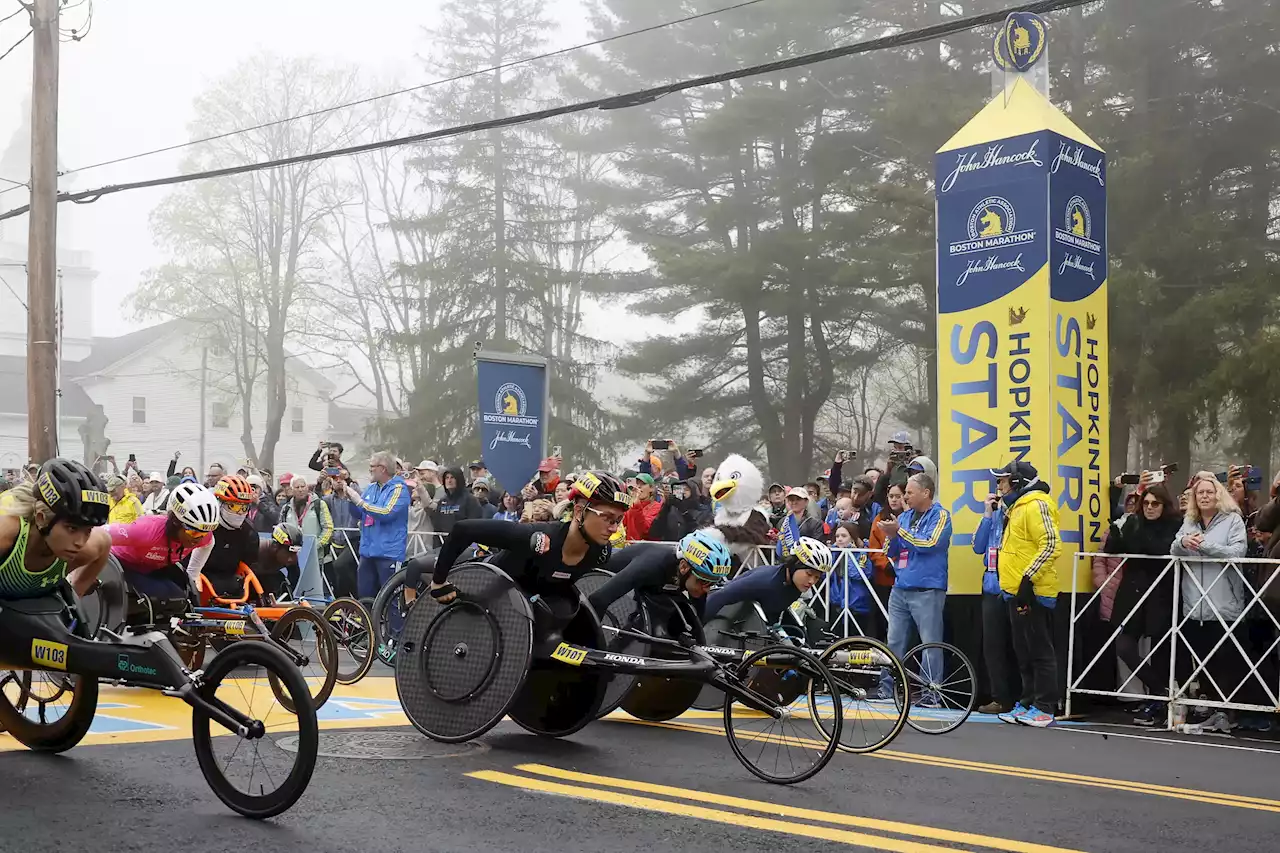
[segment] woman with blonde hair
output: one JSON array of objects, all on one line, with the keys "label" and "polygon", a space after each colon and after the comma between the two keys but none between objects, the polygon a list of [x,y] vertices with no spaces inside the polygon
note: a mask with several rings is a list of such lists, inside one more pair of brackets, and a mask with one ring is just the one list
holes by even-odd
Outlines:
[{"label": "woman with blonde hair", "polygon": [[[1202,661],[1224,635],[1225,627],[1234,626],[1244,611],[1248,600],[1244,580],[1239,568],[1225,565],[1230,561],[1244,557],[1247,549],[1246,526],[1236,502],[1213,473],[1201,470],[1191,480],[1191,494],[1182,525],[1170,549],[1172,556],[1187,558],[1181,565],[1182,612],[1186,618],[1181,633]],[[1240,682],[1244,670],[1237,675],[1242,658],[1229,641],[1205,665],[1220,688],[1230,693]],[[1238,632],[1244,644],[1248,642],[1246,627],[1242,620],[1232,633]],[[1204,688],[1212,689],[1211,678],[1198,678]]]},{"label": "woman with blonde hair", "polygon": [[54,459],[42,465],[33,481],[26,482],[6,492],[6,500],[0,515],[0,596],[7,598],[37,597],[50,594],[58,582],[68,575],[78,594],[85,595],[94,587],[98,575],[111,553],[111,539],[103,525],[108,522],[109,500],[103,482],[86,467],[74,460]]}]

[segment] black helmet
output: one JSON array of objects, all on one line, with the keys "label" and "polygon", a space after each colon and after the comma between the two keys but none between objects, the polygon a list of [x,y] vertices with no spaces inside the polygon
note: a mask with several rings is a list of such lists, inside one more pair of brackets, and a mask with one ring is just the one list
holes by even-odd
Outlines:
[{"label": "black helmet", "polygon": [[303,534],[299,526],[291,522],[285,522],[276,525],[272,531],[272,540],[279,545],[288,547],[292,551],[300,550],[303,539]]},{"label": "black helmet", "polygon": [[585,497],[592,503],[600,503],[612,505],[625,510],[631,506],[632,501],[623,483],[611,474],[603,471],[587,471],[572,485],[570,498]]},{"label": "black helmet", "polygon": [[56,458],[44,463],[36,477],[35,488],[38,498],[50,507],[56,517],[81,526],[100,526],[108,523],[110,505],[103,481],[79,461],[61,458]]}]

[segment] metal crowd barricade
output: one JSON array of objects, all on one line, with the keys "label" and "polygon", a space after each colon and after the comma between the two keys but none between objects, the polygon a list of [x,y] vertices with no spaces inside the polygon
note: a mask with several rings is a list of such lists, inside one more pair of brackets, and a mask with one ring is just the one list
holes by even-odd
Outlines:
[{"label": "metal crowd barricade", "polygon": [[[844,576],[852,568],[871,593],[869,598],[887,622],[887,612],[884,604],[874,591],[868,565],[852,557],[859,554],[885,553],[868,549],[833,549],[834,564],[832,570],[814,589],[808,604],[810,611],[829,624],[829,630],[842,637],[867,635],[867,630],[858,622],[858,615],[850,609],[848,595],[842,606],[833,609],[830,596],[832,580]],[[405,559],[411,559],[439,548],[446,534],[434,532],[409,531]],[[774,545],[754,548],[737,571],[772,564],[775,558]],[[352,547],[351,535],[360,533],[357,528],[334,528],[333,544],[348,548]],[[803,627],[803,618],[789,609],[784,615]],[[676,542],[647,543],[660,544],[675,548]],[[858,582],[852,576],[845,585]]]},{"label": "metal crowd barricade", "polygon": [[[1266,593],[1280,601],[1280,561],[1251,558],[1222,559],[1091,553],[1076,553],[1072,574],[1073,607],[1069,635],[1066,714],[1071,715],[1074,695],[1093,695],[1128,700],[1168,701],[1167,726],[1173,728],[1178,706],[1197,705],[1214,709],[1280,713],[1280,666],[1276,666],[1276,682],[1269,682],[1261,670],[1267,663],[1280,664],[1280,620]],[[1172,605],[1168,620],[1169,628],[1161,638],[1151,637],[1151,648],[1135,670],[1113,690],[1085,688],[1083,683],[1106,654],[1116,654],[1116,642],[1130,621],[1143,618],[1142,609],[1161,584],[1171,584]],[[1112,630],[1104,643],[1078,672],[1075,652],[1081,642],[1078,636],[1084,615],[1102,594],[1102,589],[1126,568],[1140,562],[1160,567],[1157,576],[1122,620],[1106,623]],[[1079,561],[1108,558],[1121,560],[1100,587],[1080,605]],[[1151,693],[1127,689],[1163,645],[1167,643],[1169,658],[1167,682],[1162,691],[1146,684]],[[1245,649],[1237,632],[1250,622],[1269,622],[1275,637],[1261,653]],[[1183,632],[1191,622],[1215,624],[1223,634],[1202,657]],[[1221,674],[1222,658],[1217,652],[1229,643],[1240,657],[1246,672],[1236,684],[1219,684],[1213,668]],[[1244,603],[1239,615],[1228,620],[1211,594],[1222,586]],[[1258,687],[1268,704],[1237,701],[1246,688]],[[1191,690],[1202,680],[1212,687],[1220,698],[1191,696]],[[1229,649],[1226,654],[1232,666],[1236,665]],[[1206,585],[1200,575],[1212,576]],[[1211,619],[1192,619],[1207,613]]]}]

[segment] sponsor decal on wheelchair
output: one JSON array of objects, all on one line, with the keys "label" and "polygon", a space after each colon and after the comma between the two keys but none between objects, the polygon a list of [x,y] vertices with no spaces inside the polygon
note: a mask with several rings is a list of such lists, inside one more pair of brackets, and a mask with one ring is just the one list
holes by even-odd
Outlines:
[{"label": "sponsor decal on wheelchair", "polygon": [[703,648],[711,655],[721,657],[740,658],[745,656],[746,652],[740,649],[707,646]]},{"label": "sponsor decal on wheelchair", "polygon": [[585,660],[587,653],[586,649],[573,646],[567,643],[560,643],[551,655],[552,659],[574,666],[578,666]]},{"label": "sponsor decal on wheelchair", "polygon": [[117,660],[117,667],[120,672],[153,676],[159,675],[155,668],[134,663],[129,654],[119,654]]},{"label": "sponsor decal on wheelchair", "polygon": [[247,631],[247,622],[244,620],[229,620],[223,622],[222,627],[223,631],[229,635],[244,635]]},{"label": "sponsor decal on wheelchair", "polygon": [[644,665],[645,661],[643,658],[615,653],[607,653],[603,656],[605,661],[610,661],[630,664],[635,665]]},{"label": "sponsor decal on wheelchair", "polygon": [[840,664],[859,666],[866,666],[888,662],[882,660],[882,656],[873,650],[859,650],[857,651],[837,651],[833,656],[834,661]]},{"label": "sponsor decal on wheelchair", "polygon": [[67,671],[68,645],[36,639],[32,639],[31,655],[32,663],[61,671]]}]

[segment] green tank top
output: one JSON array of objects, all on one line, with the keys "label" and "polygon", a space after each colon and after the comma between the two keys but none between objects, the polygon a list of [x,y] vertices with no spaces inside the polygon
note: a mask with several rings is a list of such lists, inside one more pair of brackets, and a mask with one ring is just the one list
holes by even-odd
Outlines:
[{"label": "green tank top", "polygon": [[0,597],[15,598],[37,597],[51,593],[54,586],[66,575],[67,565],[63,559],[56,559],[46,568],[37,572],[28,571],[25,565],[25,553],[29,541],[30,527],[28,520],[20,518],[20,530],[10,553],[0,566]]}]

